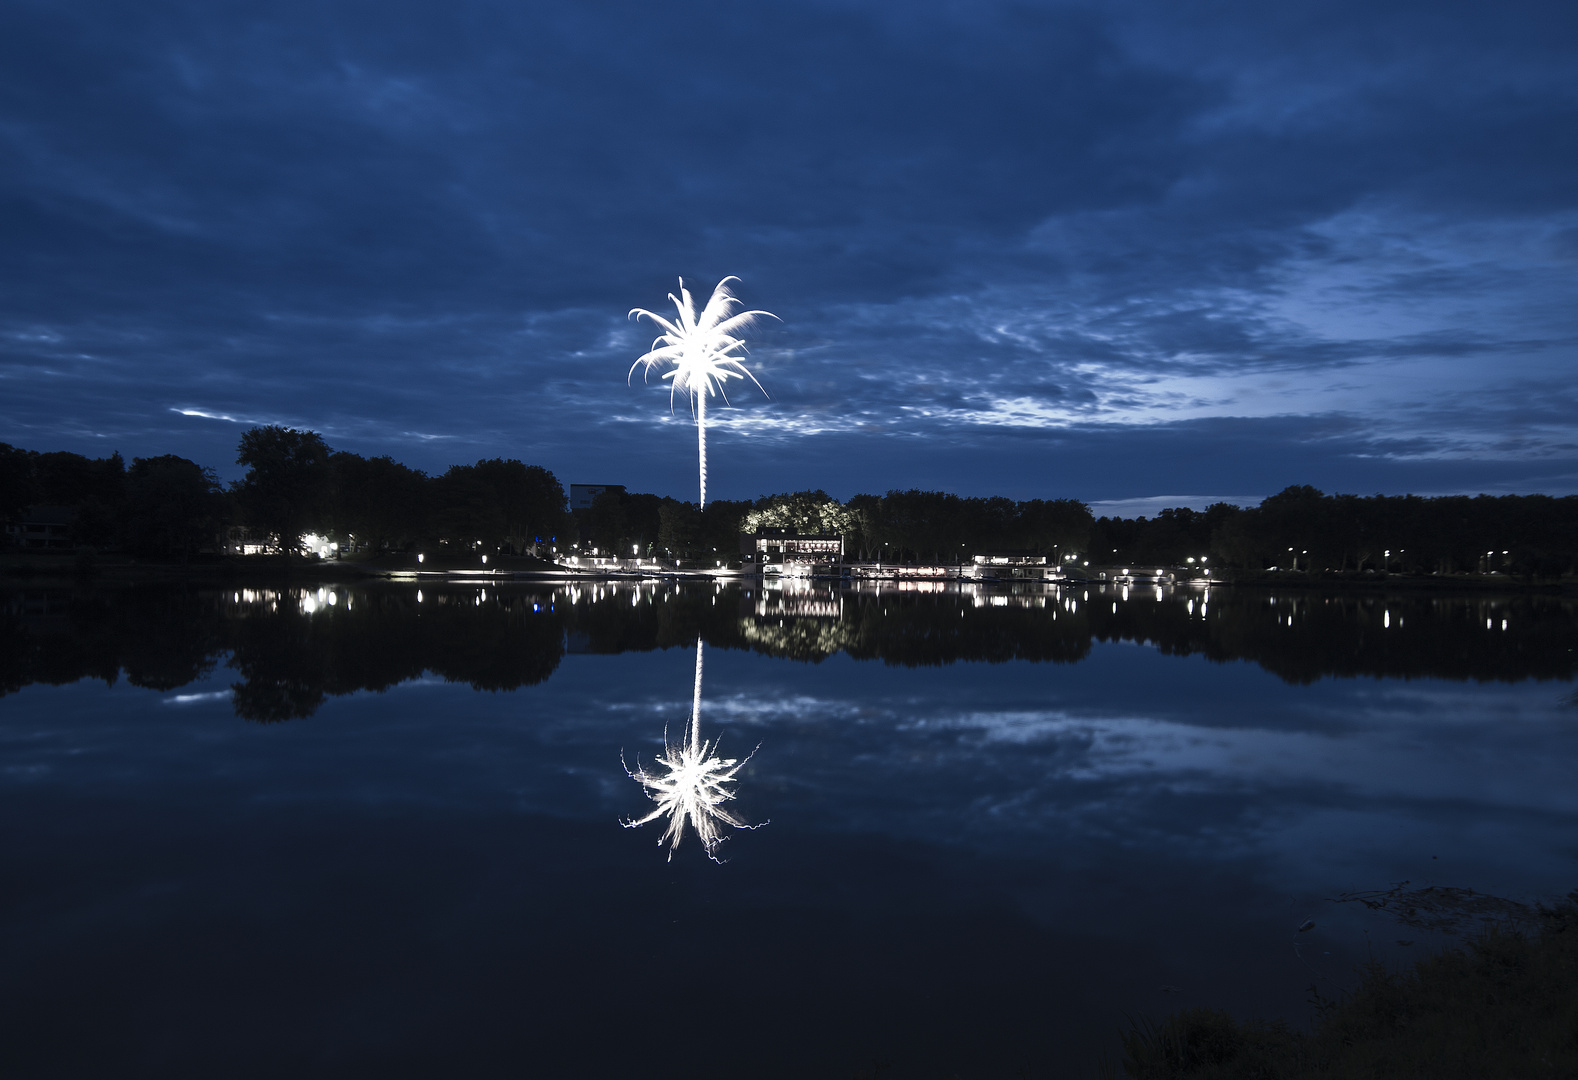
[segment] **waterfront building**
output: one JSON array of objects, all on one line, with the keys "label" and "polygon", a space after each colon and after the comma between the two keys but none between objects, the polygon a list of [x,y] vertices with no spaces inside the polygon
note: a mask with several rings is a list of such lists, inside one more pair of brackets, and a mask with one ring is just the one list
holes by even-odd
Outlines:
[{"label": "waterfront building", "polygon": [[225,540],[222,550],[225,554],[252,555],[278,554],[280,550],[279,536],[265,529],[233,524],[226,531]]},{"label": "waterfront building", "polygon": [[980,582],[1004,581],[1025,582],[1044,582],[1054,574],[1047,555],[1029,551],[988,551],[973,555],[972,562],[963,567],[962,577]]},{"label": "waterfront building", "polygon": [[803,534],[796,530],[785,528],[763,528],[751,533],[742,533],[740,547],[742,557],[765,573],[789,576],[812,576],[834,572],[834,567],[844,560],[844,537],[838,534]]},{"label": "waterfront building", "polygon": [[34,506],[28,508],[17,521],[6,524],[6,532],[15,547],[34,550],[72,550],[75,546],[74,525],[78,517],[76,507],[62,506]]},{"label": "waterfront building", "polygon": [[1082,577],[1088,580],[1124,584],[1144,583],[1149,584],[1170,584],[1178,580],[1179,574],[1175,568],[1162,567],[1154,564],[1144,565],[1131,565],[1125,566],[1094,566],[1082,569]]}]

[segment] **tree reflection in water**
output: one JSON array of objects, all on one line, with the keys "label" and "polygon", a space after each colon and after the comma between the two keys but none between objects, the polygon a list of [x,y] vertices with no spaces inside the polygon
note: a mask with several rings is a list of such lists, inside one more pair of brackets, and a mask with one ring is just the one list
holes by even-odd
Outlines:
[{"label": "tree reflection in water", "polygon": [[1504,682],[1575,678],[1578,660],[1572,644],[1578,604],[1569,594],[1538,591],[1453,593],[1447,590],[1127,589],[1101,585],[989,588],[941,582],[853,588],[821,583],[769,587],[750,581],[736,584],[442,582],[228,587],[155,584],[117,588],[73,587],[0,588],[0,697],[34,684],[64,684],[91,677],[165,692],[211,677],[221,664],[237,673],[232,700],[237,715],[259,723],[306,718],[333,697],[384,689],[429,675],[486,691],[509,691],[548,680],[568,652],[606,654],[684,647],[699,637],[712,646],[814,663],[837,654],[906,668],[972,662],[1080,663],[1101,643],[1133,642],[1173,655],[1255,663],[1292,684],[1334,677],[1427,678]]},{"label": "tree reflection in water", "polygon": [[666,817],[669,824],[657,843],[668,843],[670,860],[680,843],[688,819],[710,858],[717,862],[716,850],[726,836],[720,825],[752,829],[725,805],[736,797],[731,787],[737,772],[752,755],[740,760],[715,756],[718,741],[704,742],[700,735],[700,714],[704,648],[703,640],[698,636],[692,710],[684,739],[678,746],[669,743],[666,729],[664,752],[655,760],[653,770],[626,767],[627,774],[641,783],[656,806],[647,816],[622,823],[629,829]]}]

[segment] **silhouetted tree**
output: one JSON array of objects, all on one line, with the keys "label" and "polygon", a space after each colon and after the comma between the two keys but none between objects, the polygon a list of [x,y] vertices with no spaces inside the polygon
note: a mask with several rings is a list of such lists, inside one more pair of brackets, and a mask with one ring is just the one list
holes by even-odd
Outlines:
[{"label": "silhouetted tree", "polygon": [[845,504],[849,514],[849,531],[845,534],[846,556],[862,560],[871,560],[880,557],[880,545],[873,543],[874,527],[880,508],[880,497],[868,494],[856,494]]},{"label": "silhouetted tree", "polygon": [[744,528],[743,523],[746,514],[753,508],[749,501],[716,499],[708,502],[702,513],[698,546],[703,554],[712,555],[727,561],[739,553],[740,535]]},{"label": "silhouetted tree", "polygon": [[94,459],[68,451],[32,454],[34,505],[74,507],[77,515],[73,528],[78,543],[101,547],[113,546],[118,536],[118,523],[124,500],[125,466],[118,452],[106,458]]},{"label": "silhouetted tree", "polygon": [[249,523],[278,534],[283,551],[295,551],[304,532],[318,527],[328,508],[330,450],[317,433],[276,426],[250,428],[241,438],[237,462],[249,468],[237,491],[241,511]]},{"label": "silhouetted tree", "polygon": [[1072,499],[1036,500],[1018,503],[1018,542],[1014,545],[1052,554],[1070,554],[1084,552],[1088,547],[1094,522],[1090,509],[1082,502]]},{"label": "silhouetted tree", "polygon": [[578,529],[582,540],[595,546],[603,553],[629,557],[634,551],[643,554],[661,547],[663,505],[675,501],[650,494],[632,494],[616,490],[602,492],[594,501],[592,506],[578,515]]},{"label": "silhouetted tree", "polygon": [[124,462],[118,452],[106,458],[95,459],[71,452],[33,453],[34,496],[37,503],[50,505],[79,506],[92,502],[113,506],[118,504],[122,496],[125,472]]},{"label": "silhouetted tree", "polygon": [[502,518],[504,542],[517,553],[523,553],[528,546],[550,543],[565,525],[566,499],[564,489],[553,473],[539,466],[527,465],[517,459],[480,460],[472,467],[474,474],[489,490]]},{"label": "silhouetted tree", "polygon": [[628,534],[628,521],[625,512],[625,495],[619,490],[607,490],[597,495],[590,507],[580,513],[579,528],[582,539],[604,553],[614,554]]},{"label": "silhouetted tree", "polygon": [[494,550],[503,544],[507,528],[505,516],[494,491],[475,466],[456,465],[434,480],[435,524],[439,536],[446,541],[466,547],[479,543],[484,550]]},{"label": "silhouetted tree", "polygon": [[227,508],[221,484],[213,471],[174,454],[134,460],[126,479],[127,500],[122,532],[129,548],[151,554],[188,556],[212,543],[223,526]]},{"label": "silhouetted tree", "polygon": [[1338,545],[1331,542],[1331,502],[1320,490],[1308,485],[1294,485],[1264,500],[1260,506],[1262,541],[1268,549],[1264,556],[1283,568],[1308,570],[1313,566],[1327,566]]},{"label": "silhouetted tree", "polygon": [[701,555],[704,519],[701,512],[694,503],[665,500],[660,509],[660,525],[657,543],[660,548],[678,558],[694,559]]},{"label": "silhouetted tree", "polygon": [[31,459],[27,451],[0,442],[0,523],[13,519],[34,502]]},{"label": "silhouetted tree", "polygon": [[645,554],[657,546],[661,525],[661,510],[665,499],[651,494],[632,493],[625,496],[624,511],[626,522],[626,534],[619,540],[618,549],[620,554],[628,553],[633,548]]},{"label": "silhouetted tree", "polygon": [[387,456],[368,459],[346,452],[337,452],[330,456],[331,491],[329,523],[334,531],[375,553],[384,548],[400,549],[432,532],[432,483],[425,474],[394,461]]}]

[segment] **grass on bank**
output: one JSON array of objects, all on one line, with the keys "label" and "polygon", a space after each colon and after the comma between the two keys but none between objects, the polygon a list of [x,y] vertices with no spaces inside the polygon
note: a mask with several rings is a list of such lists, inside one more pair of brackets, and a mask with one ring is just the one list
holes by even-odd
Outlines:
[{"label": "grass on bank", "polygon": [[1537,1078],[1578,1078],[1578,890],[1556,907],[1539,909],[1537,927],[1530,932],[1504,926],[1490,926],[1473,942],[1424,957],[1411,968],[1394,972],[1375,962],[1364,968],[1359,986],[1339,1000],[1314,998],[1316,1016],[1311,1033],[1294,1031],[1285,1022],[1241,1021],[1210,1007],[1183,1010],[1158,1023],[1142,1020],[1124,1034],[1121,1067],[1108,1064],[1102,1076],[1135,1080],[1385,1080],[1533,1080]]}]

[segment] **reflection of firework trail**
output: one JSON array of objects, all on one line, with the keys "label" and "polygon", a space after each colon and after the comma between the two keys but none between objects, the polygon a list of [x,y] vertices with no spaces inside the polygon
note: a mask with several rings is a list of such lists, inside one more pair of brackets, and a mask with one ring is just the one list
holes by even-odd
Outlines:
[{"label": "reflection of firework trail", "polygon": [[728,378],[748,378],[767,393],[733,353],[744,348],[744,342],[733,334],[748,327],[759,316],[777,317],[766,311],[748,311],[730,314],[730,306],[739,303],[728,287],[731,277],[720,280],[705,308],[698,314],[692,294],[681,283],[680,297],[669,294],[679,314],[674,322],[645,309],[633,308],[629,315],[653,319],[664,331],[653,343],[653,347],[632,365],[631,376],[638,365],[646,364],[646,372],[665,362],[676,365],[661,378],[671,379],[671,410],[676,393],[690,393],[697,421],[701,508],[705,508],[707,475],[706,446],[706,399],[715,392],[728,401],[723,389]]},{"label": "reflection of firework trail", "polygon": [[700,735],[699,718],[702,687],[704,642],[698,635],[695,674],[693,692],[693,706],[690,729],[689,740],[693,745],[699,742]]},{"label": "reflection of firework trail", "polygon": [[679,746],[669,744],[665,730],[665,748],[650,771],[640,767],[627,773],[642,784],[657,807],[642,819],[624,822],[625,827],[637,827],[666,816],[669,823],[658,844],[668,843],[670,859],[681,839],[688,818],[709,856],[716,861],[715,849],[723,840],[720,823],[739,828],[755,828],[744,823],[723,805],[736,797],[730,787],[738,770],[750,759],[726,759],[713,756],[717,743],[702,742],[699,723],[704,646],[698,637],[692,714],[686,737]]}]

